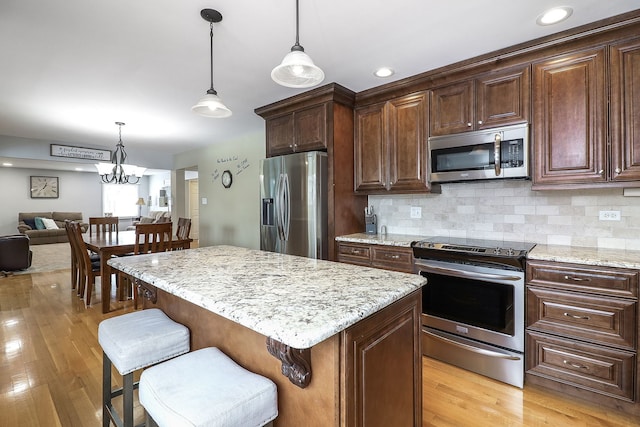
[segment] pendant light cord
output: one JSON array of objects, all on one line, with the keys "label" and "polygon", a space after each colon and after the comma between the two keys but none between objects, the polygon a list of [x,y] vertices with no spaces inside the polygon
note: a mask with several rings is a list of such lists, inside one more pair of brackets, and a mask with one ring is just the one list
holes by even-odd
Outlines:
[{"label": "pendant light cord", "polygon": [[298,46],[299,46],[299,0],[296,0],[296,40],[295,45]]},{"label": "pendant light cord", "polygon": [[213,22],[210,22],[210,73],[211,85],[210,90],[214,92],[215,92],[213,84]]}]

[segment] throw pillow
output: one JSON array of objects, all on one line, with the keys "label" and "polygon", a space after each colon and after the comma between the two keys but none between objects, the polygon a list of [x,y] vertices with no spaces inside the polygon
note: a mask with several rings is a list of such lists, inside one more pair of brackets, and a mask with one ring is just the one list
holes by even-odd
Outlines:
[{"label": "throw pillow", "polygon": [[35,217],[34,219],[35,223],[35,229],[40,230],[46,229],[46,226],[44,225],[43,218],[39,217]]},{"label": "throw pillow", "polygon": [[47,230],[48,229],[59,229],[59,228],[53,219],[45,218],[41,218]]},{"label": "throw pillow", "polygon": [[22,221],[27,225],[32,229],[35,230],[36,228],[35,218],[26,218]]}]

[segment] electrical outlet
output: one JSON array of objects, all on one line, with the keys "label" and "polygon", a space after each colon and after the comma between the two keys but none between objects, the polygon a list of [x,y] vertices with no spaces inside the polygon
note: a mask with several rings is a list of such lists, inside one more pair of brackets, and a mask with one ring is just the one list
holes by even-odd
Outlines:
[{"label": "electrical outlet", "polygon": [[604,221],[619,221],[621,220],[620,211],[599,211],[599,220]]},{"label": "electrical outlet", "polygon": [[421,217],[421,207],[411,207],[410,213],[410,217],[414,219],[420,219]]}]

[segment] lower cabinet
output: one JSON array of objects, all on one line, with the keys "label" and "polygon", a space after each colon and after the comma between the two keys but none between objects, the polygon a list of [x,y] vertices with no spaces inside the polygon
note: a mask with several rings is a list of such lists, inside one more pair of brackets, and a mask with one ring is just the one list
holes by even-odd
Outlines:
[{"label": "lower cabinet", "polygon": [[590,266],[586,265],[530,260],[527,266],[527,295],[525,381],[530,384],[537,384],[598,403],[622,409],[629,413],[640,414],[640,386],[636,380],[638,372],[638,271],[630,269]]},{"label": "lower cabinet", "polygon": [[409,247],[403,247],[373,244],[369,245],[365,244],[345,242],[338,242],[338,261],[351,264],[375,267],[390,270],[411,273],[413,272],[413,250]]}]

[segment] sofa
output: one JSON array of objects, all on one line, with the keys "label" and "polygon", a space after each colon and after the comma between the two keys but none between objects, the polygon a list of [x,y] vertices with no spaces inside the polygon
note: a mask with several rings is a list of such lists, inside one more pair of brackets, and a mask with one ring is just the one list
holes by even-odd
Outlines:
[{"label": "sofa", "polygon": [[[18,226],[17,228],[20,233],[28,236],[32,245],[55,243],[60,243],[69,242],[65,228],[65,220],[68,220],[80,222],[83,233],[88,230],[89,224],[83,222],[82,212],[22,212],[18,214]],[[58,228],[52,228],[38,229],[35,217],[51,220]]]},{"label": "sofa", "polygon": [[17,235],[0,236],[0,271],[5,275],[9,272],[13,271],[24,270],[31,266],[32,258],[32,252],[30,249],[30,238],[22,233]]},{"label": "sofa", "polygon": [[132,225],[127,227],[127,230],[135,230],[135,225],[140,224],[152,223],[171,222],[171,213],[166,211],[149,211],[148,216],[141,216],[140,221],[134,221]]}]

